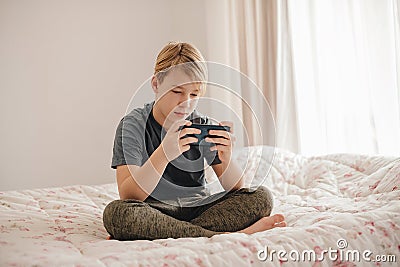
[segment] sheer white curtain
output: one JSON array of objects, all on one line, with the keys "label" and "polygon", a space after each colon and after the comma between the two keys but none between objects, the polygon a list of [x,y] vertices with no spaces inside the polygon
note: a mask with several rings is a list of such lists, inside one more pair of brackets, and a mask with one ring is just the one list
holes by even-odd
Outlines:
[{"label": "sheer white curtain", "polygon": [[[251,101],[251,107],[258,116],[258,122],[249,114],[250,110],[242,109],[242,118],[249,136],[249,142],[241,142],[250,145],[262,144],[283,147],[298,152],[298,132],[296,120],[296,105],[293,80],[291,47],[287,9],[287,1],[243,0],[222,0],[218,1],[206,1],[206,10],[208,29],[208,55],[209,59],[224,63],[237,69],[246,75],[259,87],[270,106],[275,125],[264,114],[269,113],[254,90],[249,90],[246,83],[235,90],[244,98]],[[262,139],[257,138],[257,134],[254,130],[259,123],[263,126]],[[212,97],[221,98],[220,94]]]},{"label": "sheer white curtain", "polygon": [[399,25],[396,16],[394,1],[390,0],[378,1],[374,0],[352,1],[343,0],[327,1],[296,1],[292,0],[288,2],[291,24],[291,32],[296,85],[298,122],[300,131],[299,140],[301,152],[305,154],[320,154],[340,152],[373,153],[396,155],[400,154],[400,110],[398,76],[398,47],[396,52],[396,29]]},{"label": "sheer white curtain", "polygon": [[[313,0],[268,0],[230,1],[226,0],[219,3],[219,12],[213,11],[215,15],[223,13],[224,21],[217,27],[208,27],[208,31],[214,39],[209,40],[209,54],[213,56],[214,44],[220,42],[225,49],[219,56],[218,60],[241,70],[255,81],[269,101],[274,115],[276,127],[276,145],[307,155],[347,152],[398,155],[400,151],[400,130],[399,51],[399,3],[394,0],[368,0],[358,1],[336,0],[317,1]],[[209,15],[209,20],[215,22],[219,19]],[[206,8],[206,12],[213,8],[210,2]],[[243,90],[242,95],[251,93]],[[224,40],[217,38],[223,36]]]}]

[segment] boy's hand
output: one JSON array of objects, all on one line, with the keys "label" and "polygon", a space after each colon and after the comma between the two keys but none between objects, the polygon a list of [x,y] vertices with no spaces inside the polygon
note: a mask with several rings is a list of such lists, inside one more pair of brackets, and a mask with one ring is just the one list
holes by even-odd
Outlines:
[{"label": "boy's hand", "polygon": [[185,128],[179,131],[180,126],[186,125],[189,126],[193,123],[186,120],[181,120],[176,122],[170,127],[161,143],[164,152],[169,162],[173,160],[182,154],[190,149],[190,143],[194,143],[199,140],[195,137],[189,137],[181,138],[188,134],[200,134],[201,130],[194,128]]},{"label": "boy's hand", "polygon": [[217,135],[221,137],[216,137],[212,138],[208,137],[205,138],[205,141],[215,143],[216,145],[211,147],[210,150],[213,151],[217,150],[219,159],[223,162],[227,163],[231,160],[232,150],[233,146],[236,139],[234,135],[233,134],[233,123],[229,121],[223,121],[218,124],[223,126],[227,126],[231,127],[229,132],[222,130],[210,130],[209,133],[211,135]]}]

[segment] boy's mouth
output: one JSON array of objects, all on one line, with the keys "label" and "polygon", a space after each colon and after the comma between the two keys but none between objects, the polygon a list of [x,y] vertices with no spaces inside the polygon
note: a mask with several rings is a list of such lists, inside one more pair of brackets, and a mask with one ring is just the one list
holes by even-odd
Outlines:
[{"label": "boy's mouth", "polygon": [[178,116],[187,116],[188,114],[189,113],[183,112],[173,112]]}]

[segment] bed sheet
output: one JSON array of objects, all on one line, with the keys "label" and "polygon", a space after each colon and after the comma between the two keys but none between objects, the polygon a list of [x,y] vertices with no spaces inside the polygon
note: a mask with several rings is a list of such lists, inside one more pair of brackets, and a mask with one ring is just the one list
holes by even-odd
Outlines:
[{"label": "bed sheet", "polygon": [[[0,192],[0,266],[194,266],[352,266],[397,266],[399,261],[400,241],[400,158],[364,155],[340,154],[306,157],[285,150],[262,146],[244,148],[235,153],[235,158],[247,172],[247,186],[261,184],[268,187],[274,195],[274,213],[283,213],[289,226],[249,235],[238,233],[217,235],[210,237],[128,241],[106,240],[108,235],[102,224],[102,212],[107,203],[118,198],[116,183],[90,186],[80,185],[51,188]],[[361,254],[368,251],[373,253],[366,256],[372,261],[367,262]],[[324,250],[330,249],[340,252],[329,256]],[[354,259],[356,254],[360,255],[360,260]],[[378,260],[397,261],[391,263]],[[346,252],[349,260],[344,259]]]}]

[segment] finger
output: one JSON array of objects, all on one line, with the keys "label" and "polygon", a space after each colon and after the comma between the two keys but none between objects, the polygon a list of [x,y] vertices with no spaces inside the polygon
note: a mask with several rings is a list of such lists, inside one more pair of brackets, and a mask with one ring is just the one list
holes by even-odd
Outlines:
[{"label": "finger", "polygon": [[196,143],[198,140],[198,138],[194,137],[188,137],[186,138],[180,139],[180,141],[179,141],[182,146],[187,145],[192,143]]},{"label": "finger", "polygon": [[186,144],[188,145],[183,145],[181,151],[181,153],[185,152],[189,150],[190,150],[191,147],[190,144]]},{"label": "finger", "polygon": [[193,123],[191,121],[185,120],[179,120],[172,124],[173,125],[169,128],[174,132],[177,132],[178,131],[180,127],[185,125],[189,126]]},{"label": "finger", "polygon": [[178,130],[185,125],[189,126],[193,123],[187,120],[179,120],[172,124],[173,125],[169,128],[174,132],[180,131]]},{"label": "finger", "polygon": [[185,128],[181,130],[179,134],[179,137],[186,136],[184,135],[191,134],[200,134],[201,132],[201,130],[196,128]]},{"label": "finger", "polygon": [[227,139],[230,139],[230,133],[226,131],[222,130],[210,130],[208,133],[211,135],[216,135],[221,136]]},{"label": "finger", "polygon": [[233,133],[233,122],[231,121],[222,121],[218,124],[224,126],[229,126],[230,128],[230,132]]},{"label": "finger", "polygon": [[217,151],[226,152],[230,152],[231,150],[229,146],[220,145],[216,145],[214,146],[213,146],[209,149],[212,151],[219,150]]},{"label": "finger", "polygon": [[205,140],[206,142],[222,145],[226,146],[230,146],[231,142],[230,140],[223,138],[214,138],[206,137]]}]

